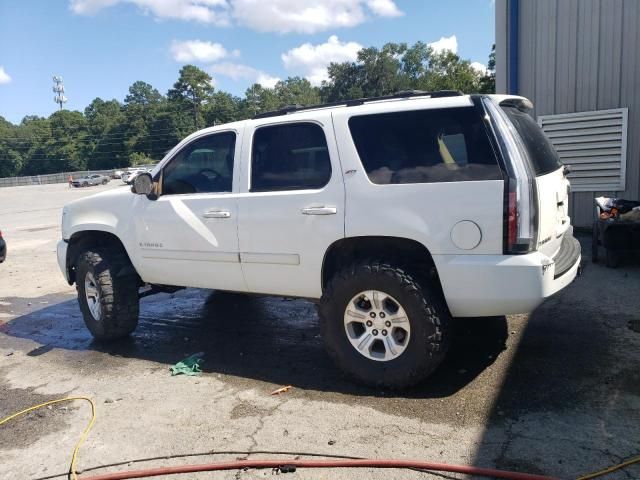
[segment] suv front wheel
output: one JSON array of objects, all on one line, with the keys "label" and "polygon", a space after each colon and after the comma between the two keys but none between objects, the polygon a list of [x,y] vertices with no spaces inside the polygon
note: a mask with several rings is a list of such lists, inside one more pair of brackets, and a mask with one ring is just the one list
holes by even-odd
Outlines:
[{"label": "suv front wheel", "polygon": [[404,388],[420,382],[433,372],[444,358],[449,342],[450,315],[439,290],[417,279],[406,271],[389,263],[378,261],[369,261],[353,265],[337,273],[330,281],[321,299],[319,311],[322,332],[328,353],[339,367],[357,381],[371,386],[393,388]]},{"label": "suv front wheel", "polygon": [[126,254],[116,249],[91,249],[84,252],[79,256],[75,269],[76,273],[75,277],[79,304],[86,326],[95,338],[101,340],[115,340],[129,335],[137,327],[139,310],[139,297],[138,293],[140,281],[132,267]]}]

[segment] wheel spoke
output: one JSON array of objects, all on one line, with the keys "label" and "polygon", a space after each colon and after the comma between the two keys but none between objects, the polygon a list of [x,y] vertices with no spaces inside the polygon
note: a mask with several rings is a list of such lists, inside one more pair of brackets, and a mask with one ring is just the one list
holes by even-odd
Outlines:
[{"label": "wheel spoke", "polygon": [[367,318],[365,314],[361,313],[351,310],[347,310],[346,314],[351,317],[354,318],[364,320]]},{"label": "wheel spoke", "polygon": [[408,323],[408,318],[405,316],[399,316],[395,317],[392,317],[390,320],[392,324],[401,324]]},{"label": "wheel spoke", "polygon": [[397,345],[392,335],[388,335],[385,339],[385,359],[391,358],[395,358],[400,350],[401,346]]},{"label": "wheel spoke", "polygon": [[87,272],[85,277],[84,286],[86,303],[88,307],[91,314],[96,321],[100,321],[102,316],[100,297],[100,292],[93,275],[91,272]]},{"label": "wheel spoke", "polygon": [[87,286],[85,288],[86,293],[89,298],[97,298],[98,294],[97,288],[91,285]]},{"label": "wheel spoke", "polygon": [[370,333],[364,333],[362,338],[359,342],[357,346],[357,348],[361,351],[367,351],[369,346],[373,343],[374,339],[374,336]]}]

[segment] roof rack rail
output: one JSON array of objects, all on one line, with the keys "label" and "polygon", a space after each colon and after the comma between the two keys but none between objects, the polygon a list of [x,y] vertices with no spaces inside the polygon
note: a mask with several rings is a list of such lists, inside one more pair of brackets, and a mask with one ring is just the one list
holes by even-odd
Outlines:
[{"label": "roof rack rail", "polygon": [[461,91],[455,90],[443,90],[430,92],[421,90],[403,90],[390,95],[374,97],[367,97],[349,100],[312,105],[302,106],[304,105],[289,105],[277,110],[260,113],[255,115],[252,119],[257,119],[283,115],[308,110],[340,106],[344,106],[348,107],[362,105],[368,102],[407,98],[427,96],[431,98],[438,98],[464,95]]}]

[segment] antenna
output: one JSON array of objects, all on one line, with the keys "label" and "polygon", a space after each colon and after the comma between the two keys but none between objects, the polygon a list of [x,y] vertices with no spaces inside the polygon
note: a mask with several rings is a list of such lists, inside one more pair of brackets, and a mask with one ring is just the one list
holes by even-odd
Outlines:
[{"label": "antenna", "polygon": [[53,76],[54,87],[53,85],[53,92],[57,94],[54,97],[54,102],[60,105],[60,110],[64,109],[63,108],[63,104],[67,102],[68,98],[64,95],[65,91],[62,77],[57,75]]}]

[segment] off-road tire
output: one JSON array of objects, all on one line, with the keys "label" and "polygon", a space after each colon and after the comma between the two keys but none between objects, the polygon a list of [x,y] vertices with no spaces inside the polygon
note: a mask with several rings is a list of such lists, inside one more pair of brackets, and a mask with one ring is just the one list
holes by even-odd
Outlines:
[{"label": "off-road tire", "polygon": [[[321,331],[328,354],[340,369],[357,382],[371,386],[393,389],[405,388],[421,382],[437,368],[444,358],[449,345],[451,318],[440,290],[426,279],[419,280],[416,276],[390,262],[369,260],[356,263],[340,271],[328,282],[318,307]],[[347,304],[358,293],[370,289],[378,289],[394,297],[404,308],[409,319],[411,330],[409,341],[405,351],[395,359],[383,362],[372,360],[360,354],[350,343],[345,332],[344,315]]]},{"label": "off-road tire", "polygon": [[[134,331],[138,324],[139,308],[139,292],[140,280],[125,253],[117,249],[93,248],[82,253],[79,257],[75,267],[76,286],[79,304],[86,326],[94,337],[99,340],[108,341],[119,339],[127,336]],[[85,279],[88,270],[92,273],[100,293],[101,317],[99,321],[95,320],[89,309],[85,293]]]}]

